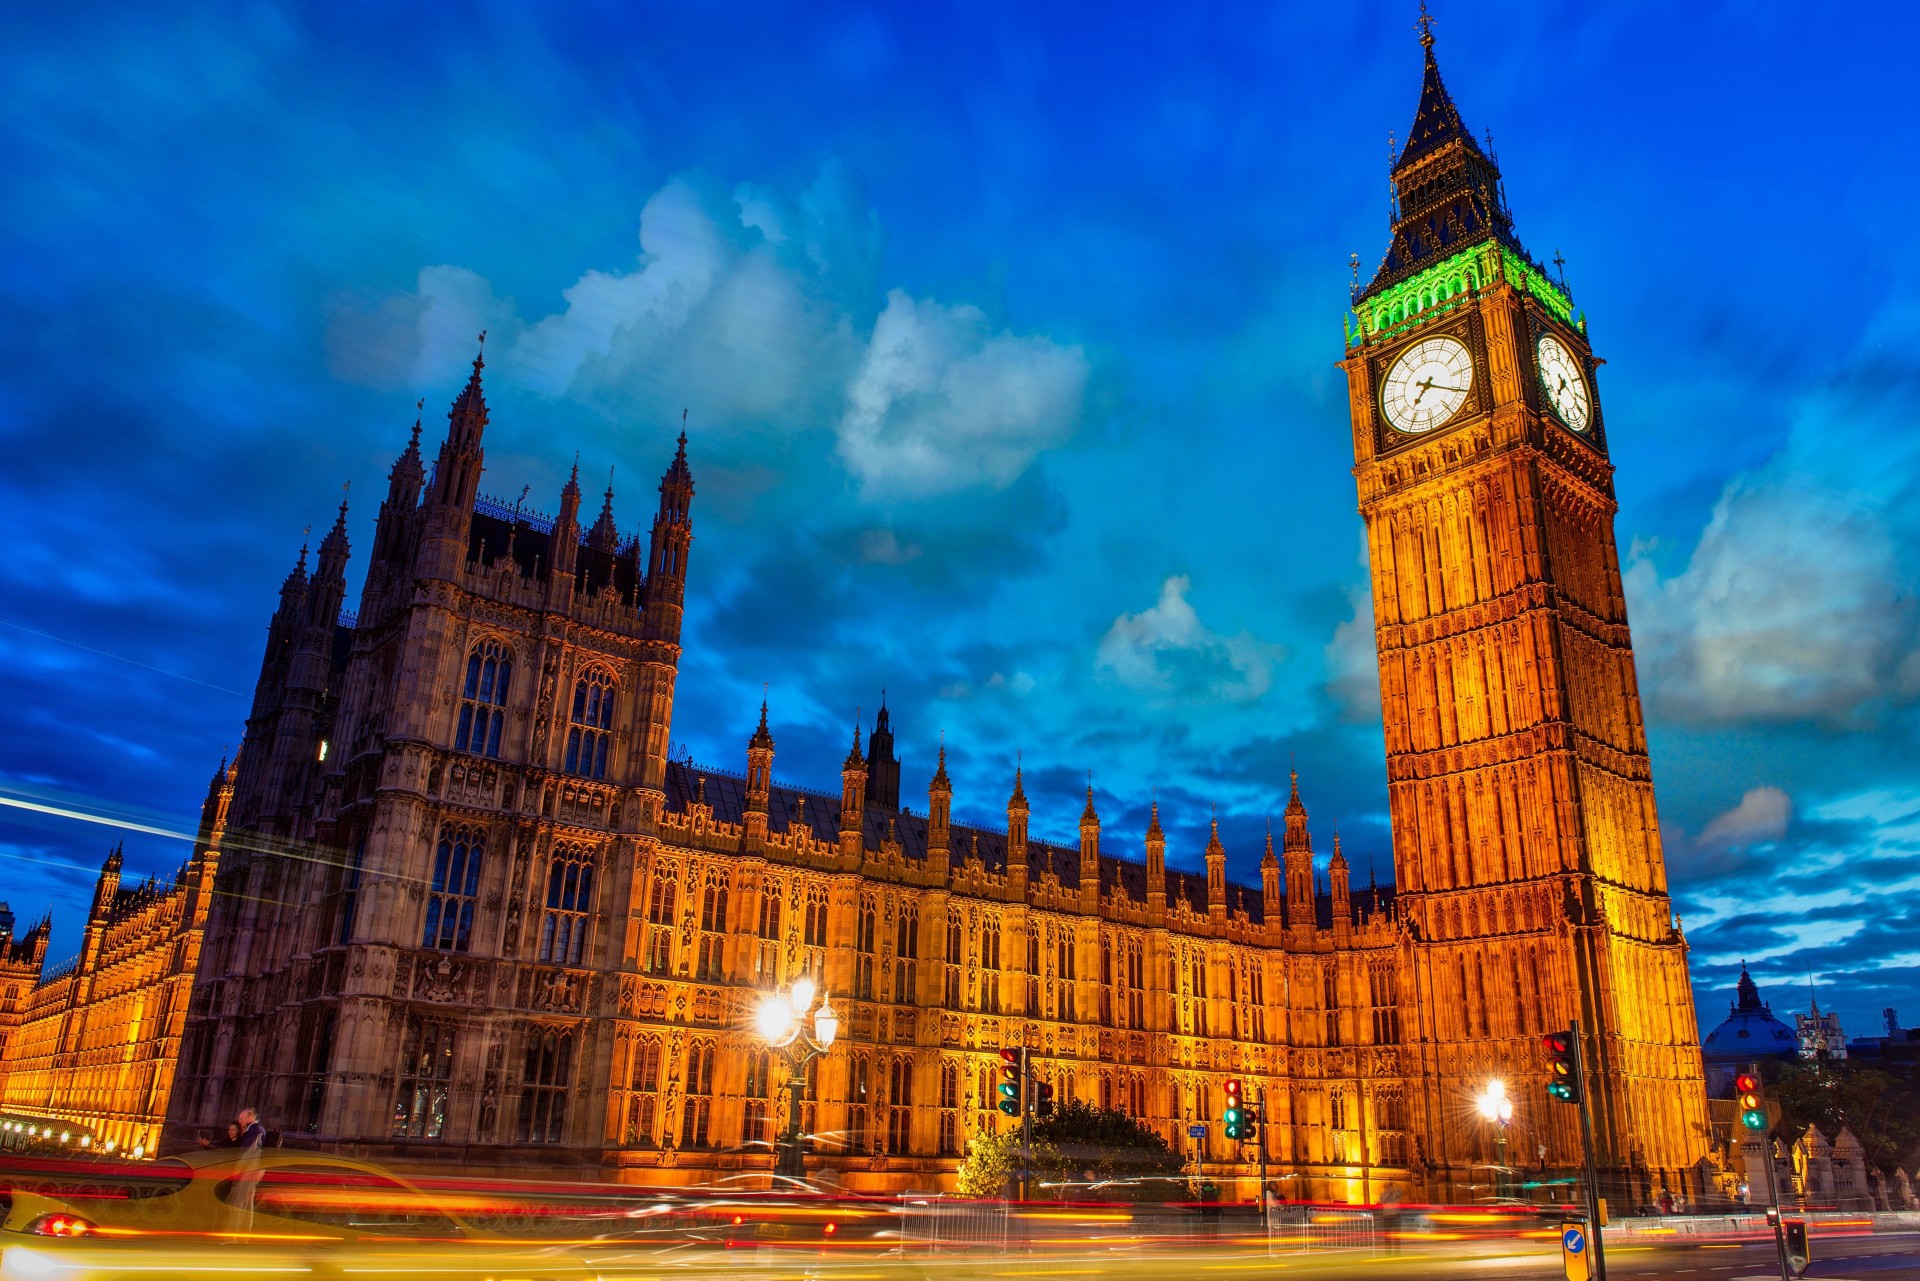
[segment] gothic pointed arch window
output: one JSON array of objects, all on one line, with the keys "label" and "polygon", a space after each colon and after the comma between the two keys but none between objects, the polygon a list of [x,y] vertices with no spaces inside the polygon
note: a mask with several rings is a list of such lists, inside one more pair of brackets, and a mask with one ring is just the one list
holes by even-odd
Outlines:
[{"label": "gothic pointed arch window", "polygon": [[877,900],[871,895],[864,895],[861,900],[856,928],[856,961],[855,994],[859,999],[873,999],[878,909]]},{"label": "gothic pointed arch window", "polygon": [[452,1021],[423,1019],[416,1015],[408,1017],[402,1048],[398,1089],[394,1108],[392,1133],[394,1138],[435,1139],[442,1137],[447,1117],[455,1052],[456,1026]]},{"label": "gothic pointed arch window", "polygon": [[538,1027],[530,1029],[524,1068],[517,1137],[522,1143],[558,1143],[563,1138],[574,1053],[574,1035],[572,1031]]},{"label": "gothic pointed arch window", "polygon": [[640,1041],[635,1050],[630,1085],[633,1095],[630,1104],[627,1142],[651,1147],[656,1141],[655,1133],[661,1076],[663,1048],[660,1038],[650,1036]]},{"label": "gothic pointed arch window", "polygon": [[686,1096],[683,1104],[680,1147],[696,1149],[709,1147],[709,1126],[711,1115],[715,1050],[713,1042],[695,1042],[688,1050]]},{"label": "gothic pointed arch window", "polygon": [[456,826],[443,829],[437,847],[430,886],[422,947],[463,952],[470,950],[472,926],[484,854],[484,839],[479,831],[465,827]]},{"label": "gothic pointed arch window", "polygon": [[555,847],[550,862],[546,902],[539,947],[539,959],[544,962],[572,965],[580,964],[583,958],[592,902],[595,865],[592,851],[584,846],[563,844]]},{"label": "gothic pointed arch window", "polygon": [[565,755],[565,772],[596,778],[605,778],[611,741],[615,692],[614,679],[602,668],[591,668],[576,681]]},{"label": "gothic pointed arch window", "polygon": [[490,757],[499,757],[504,720],[504,711],[510,688],[513,665],[511,650],[497,640],[486,640],[475,646],[468,657],[463,684],[454,743],[454,750]]},{"label": "gothic pointed arch window", "polygon": [[704,981],[722,981],[725,976],[725,942],[728,925],[729,887],[724,873],[710,870],[701,901],[700,934],[695,967],[695,978]]},{"label": "gothic pointed arch window", "polygon": [[747,1054],[741,1143],[747,1146],[769,1146],[771,1142],[769,1099],[771,1091],[771,1059],[768,1050],[761,1049]]}]

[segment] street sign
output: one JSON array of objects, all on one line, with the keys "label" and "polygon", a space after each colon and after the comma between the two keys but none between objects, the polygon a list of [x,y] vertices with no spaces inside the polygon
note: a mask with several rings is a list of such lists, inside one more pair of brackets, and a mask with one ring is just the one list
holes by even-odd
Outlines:
[{"label": "street sign", "polygon": [[1569,1223],[1564,1226],[1561,1237],[1563,1272],[1566,1281],[1588,1281],[1592,1274],[1591,1256],[1588,1251],[1588,1242],[1584,1224]]},{"label": "street sign", "polygon": [[1188,1137],[1196,1139],[1200,1139],[1205,1137],[1207,1133],[1207,1126],[1204,1124],[1191,1124],[1188,1129]]}]

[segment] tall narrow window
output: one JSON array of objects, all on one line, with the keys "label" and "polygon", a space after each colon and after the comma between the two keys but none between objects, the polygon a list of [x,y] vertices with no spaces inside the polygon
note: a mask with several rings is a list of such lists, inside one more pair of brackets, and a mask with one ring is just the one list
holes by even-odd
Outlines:
[{"label": "tall narrow window", "polygon": [[655,1132],[661,1074],[662,1044],[657,1038],[649,1038],[636,1045],[630,1084],[633,1095],[630,1104],[627,1139],[628,1143],[652,1146],[656,1140]]},{"label": "tall narrow window", "polygon": [[335,897],[333,921],[329,934],[333,943],[343,945],[351,941],[357,910],[357,899],[365,853],[365,840],[363,838],[355,843],[347,866],[341,870],[340,889]]},{"label": "tall narrow window", "polygon": [[605,778],[611,734],[615,690],[610,676],[602,670],[596,668],[577,680],[566,747],[565,768],[567,772],[598,778]]},{"label": "tall narrow window", "polygon": [[686,1096],[682,1109],[681,1148],[706,1148],[710,1142],[708,1133],[712,1099],[712,1085],[715,1050],[711,1043],[696,1043],[689,1049]]},{"label": "tall narrow window", "polygon": [[444,1132],[455,1047],[455,1023],[408,1017],[399,1068],[399,1085],[394,1108],[392,1134],[396,1138],[440,1138]]},{"label": "tall narrow window", "polygon": [[1326,1014],[1326,1045],[1339,1047],[1342,1043],[1339,1010],[1338,979],[1337,971],[1330,966],[1324,972],[1324,1003]]},{"label": "tall narrow window", "polygon": [[529,1033],[519,1112],[518,1139],[523,1142],[556,1143],[563,1137],[571,1075],[574,1040],[572,1031],[534,1028]]},{"label": "tall narrow window", "polygon": [[946,946],[946,964],[944,978],[944,997],[946,1008],[954,1010],[962,1007],[962,964],[964,957],[964,925],[958,914],[952,914],[949,919]]},{"label": "tall narrow window", "polygon": [[581,846],[561,845],[555,848],[551,858],[546,905],[539,947],[539,959],[544,962],[572,965],[581,964],[591,908],[594,867],[591,851]]},{"label": "tall narrow window", "polygon": [[427,907],[423,947],[468,952],[484,849],[481,834],[471,829],[457,827],[443,830],[437,849]]},{"label": "tall narrow window", "polygon": [[485,641],[469,655],[463,686],[454,745],[455,750],[493,757],[498,757],[512,670],[511,653],[498,641]]},{"label": "tall narrow window", "polygon": [[724,949],[728,918],[728,886],[724,880],[710,879],[703,893],[701,909],[701,934],[695,971],[696,979],[707,981],[722,981],[724,977]]},{"label": "tall narrow window", "polygon": [[1000,1012],[1000,953],[1001,929],[997,919],[989,919],[981,938],[981,993],[980,1006],[983,1011],[996,1014]]},{"label": "tall narrow window", "polygon": [[868,1150],[870,1059],[866,1054],[855,1056],[849,1087],[848,1110],[847,1149],[851,1153],[862,1153]]},{"label": "tall narrow window", "polygon": [[769,1120],[770,1070],[770,1054],[765,1050],[748,1053],[744,1096],[742,1143],[749,1146],[769,1144],[771,1139]]},{"label": "tall narrow window", "polygon": [[828,916],[828,903],[823,895],[810,892],[806,903],[803,942],[808,947],[825,947],[827,940]]},{"label": "tall narrow window", "polygon": [[670,971],[672,960],[673,922],[677,901],[677,888],[673,879],[676,869],[658,865],[654,870],[649,899],[647,936],[643,945],[642,966],[647,972],[659,974]]},{"label": "tall narrow window", "polygon": [[960,1089],[960,1069],[957,1063],[949,1061],[942,1064],[940,1091],[939,1156],[952,1156],[958,1154],[958,1113]]},{"label": "tall narrow window", "polygon": [[874,987],[875,950],[877,927],[877,903],[871,898],[864,898],[861,903],[856,928],[856,949],[857,953],[855,987],[855,995],[861,999],[872,999]]},{"label": "tall narrow window", "polygon": [[[1101,942],[1100,961],[1100,1022],[1106,1026],[1112,1026],[1114,1021],[1113,985],[1114,981],[1114,962],[1111,938],[1103,938]],[[1110,1095],[1110,1084],[1107,1089]]]},{"label": "tall narrow window", "polygon": [[911,1150],[912,1083],[912,1059],[901,1055],[892,1061],[889,1083],[889,1101],[887,1128],[887,1151],[895,1155],[908,1154]]}]

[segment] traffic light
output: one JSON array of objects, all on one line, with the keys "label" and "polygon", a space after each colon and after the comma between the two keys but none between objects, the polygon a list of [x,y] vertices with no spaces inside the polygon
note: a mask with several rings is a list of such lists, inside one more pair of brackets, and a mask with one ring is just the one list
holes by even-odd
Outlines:
[{"label": "traffic light", "polygon": [[1043,1081],[1037,1081],[1033,1087],[1034,1103],[1033,1110],[1035,1116],[1043,1118],[1052,1114],[1054,1110],[1053,1096],[1055,1091],[1052,1085]]},{"label": "traffic light", "polygon": [[1009,1116],[1020,1116],[1024,1106],[1022,1065],[1023,1051],[1015,1048],[1004,1048],[999,1052],[1003,1065],[1000,1071],[1001,1080],[997,1088],[999,1098],[998,1107],[1001,1112]]},{"label": "traffic light", "polygon": [[1582,1099],[1579,1049],[1576,1039],[1570,1030],[1547,1033],[1542,1039],[1549,1056],[1549,1078],[1546,1086],[1547,1094],[1559,1101],[1578,1105]]},{"label": "traffic light", "polygon": [[1260,1106],[1249,1104],[1242,1108],[1242,1118],[1238,1127],[1238,1137],[1243,1142],[1256,1142],[1259,1138],[1259,1127],[1262,1119]]},{"label": "traffic light", "polygon": [[1238,1079],[1228,1079],[1224,1086],[1226,1101],[1222,1117],[1225,1136],[1229,1139],[1238,1139],[1242,1137],[1242,1127],[1245,1115],[1242,1109],[1241,1084]]},{"label": "traffic light", "polygon": [[1740,1113],[1740,1122],[1747,1130],[1757,1132],[1766,1130],[1768,1126],[1764,1105],[1761,1083],[1757,1075],[1750,1073],[1742,1073],[1735,1078],[1736,1095]]}]

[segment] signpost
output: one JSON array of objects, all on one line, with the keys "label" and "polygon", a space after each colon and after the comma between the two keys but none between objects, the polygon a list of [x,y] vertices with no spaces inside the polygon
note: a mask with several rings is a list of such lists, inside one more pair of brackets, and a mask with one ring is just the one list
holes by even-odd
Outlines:
[{"label": "signpost", "polygon": [[1585,1221],[1573,1220],[1564,1224],[1561,1236],[1563,1272],[1566,1281],[1588,1281],[1592,1274],[1590,1270],[1590,1254]]}]

